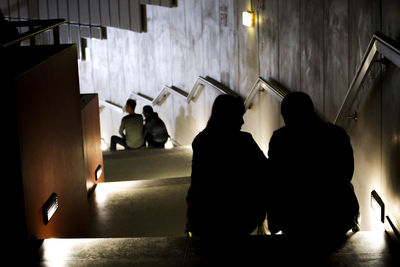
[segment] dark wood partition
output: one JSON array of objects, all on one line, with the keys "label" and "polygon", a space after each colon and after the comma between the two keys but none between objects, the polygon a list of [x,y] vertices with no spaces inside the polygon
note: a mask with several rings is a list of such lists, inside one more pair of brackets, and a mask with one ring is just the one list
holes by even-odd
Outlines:
[{"label": "dark wood partition", "polygon": [[104,182],[104,177],[103,160],[101,148],[100,122],[99,115],[99,103],[97,94],[81,94],[81,106],[82,128],[82,132],[84,147],[85,168],[86,186],[88,193],[95,189],[95,185],[100,182]]},{"label": "dark wood partition", "polygon": [[[28,239],[39,239],[55,237],[78,237],[87,236],[88,230],[88,206],[86,184],[80,101],[76,45],[62,45],[55,46],[19,47],[11,59],[17,66],[14,71],[15,76],[10,89],[14,90],[16,99],[15,103],[18,137],[21,180],[27,235]],[[53,193],[57,196],[58,208],[47,224],[43,217],[43,206]]]}]

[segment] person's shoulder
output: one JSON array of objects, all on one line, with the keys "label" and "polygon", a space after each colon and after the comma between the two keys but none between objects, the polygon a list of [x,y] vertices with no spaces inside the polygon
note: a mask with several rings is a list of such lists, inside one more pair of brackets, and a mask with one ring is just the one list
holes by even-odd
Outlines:
[{"label": "person's shoulder", "polygon": [[284,142],[289,138],[290,134],[290,129],[286,126],[284,126],[280,128],[273,131],[273,133],[270,139],[270,143],[271,143],[275,144]]},{"label": "person's shoulder", "polygon": [[346,139],[349,139],[349,137],[345,130],[341,127],[337,125],[330,123],[324,123],[323,126],[328,133],[328,134],[332,135]]},{"label": "person's shoulder", "polygon": [[238,135],[240,136],[238,137],[245,139],[249,139],[253,140],[254,139],[251,133],[244,131],[239,131]]},{"label": "person's shoulder", "polygon": [[131,114],[127,116],[130,120],[134,120],[136,121],[138,120],[143,121],[143,119],[142,115],[138,114],[134,113],[136,114]]},{"label": "person's shoulder", "polygon": [[128,120],[130,115],[128,115],[130,114],[126,115],[121,119],[124,121]]},{"label": "person's shoulder", "polygon": [[207,138],[209,135],[209,131],[208,133],[207,129],[205,129],[203,130],[197,134],[193,140],[193,143],[201,141],[203,139]]},{"label": "person's shoulder", "polygon": [[281,136],[285,135],[289,132],[289,128],[286,126],[284,126],[278,129],[273,131],[273,136]]},{"label": "person's shoulder", "polygon": [[192,148],[194,149],[198,147],[207,142],[209,135],[206,129],[204,129],[204,130],[197,134],[193,140],[192,143]]},{"label": "person's shoulder", "polygon": [[329,122],[325,122],[327,123],[323,123],[323,126],[326,130],[338,133],[346,134],[345,130],[342,127]]},{"label": "person's shoulder", "polygon": [[252,145],[257,145],[258,147],[257,143],[251,133],[243,131],[240,131],[238,134],[238,138],[237,142],[244,144],[245,146]]}]

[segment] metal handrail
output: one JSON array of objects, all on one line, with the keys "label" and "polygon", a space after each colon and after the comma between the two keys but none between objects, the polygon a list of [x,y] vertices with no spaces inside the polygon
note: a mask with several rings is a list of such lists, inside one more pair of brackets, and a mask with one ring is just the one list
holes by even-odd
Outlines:
[{"label": "metal handrail", "polygon": [[[104,100],[99,99],[99,103],[100,107],[106,107],[110,108],[118,112],[123,113],[123,107],[110,101]],[[100,111],[104,110],[101,108]]]},{"label": "metal handrail", "polygon": [[279,100],[282,100],[289,92],[290,91],[281,86],[276,82],[272,80],[266,81],[268,80],[265,80],[261,77],[259,77],[253,86],[244,102],[246,110],[251,108],[254,100],[258,93],[266,91],[272,92]]},{"label": "metal handrail", "polygon": [[228,94],[236,96],[238,96],[238,94],[225,86],[209,77],[205,77],[199,76],[198,78],[187,97],[187,103],[189,103],[194,99],[197,94],[199,90],[207,85],[210,87],[223,94]]},{"label": "metal handrail", "polygon": [[[135,98],[148,104],[153,106],[162,103],[163,99],[169,95],[173,94],[185,99],[188,104],[193,100],[197,94],[199,90],[207,85],[212,88],[223,94],[228,94],[238,96],[238,94],[214,80],[212,78],[199,76],[194,85],[189,93],[186,92],[176,87],[172,86],[164,86],[162,90],[158,94],[154,99],[141,93],[132,92],[129,98]],[[246,98],[244,102],[246,109],[250,109],[255,97],[256,97],[259,92],[267,91],[271,92],[281,101],[289,92],[288,90],[281,86],[276,82],[272,80],[265,80],[261,77],[258,77],[257,81],[254,84],[249,94]],[[100,100],[101,102],[109,105],[113,104],[112,108],[114,109],[118,108],[121,109],[123,108],[116,107],[117,105],[104,100]]]},{"label": "metal handrail", "polygon": [[187,98],[188,95],[189,94],[184,91],[180,89],[173,86],[169,87],[170,86],[164,86],[155,99],[153,100],[152,105],[156,105],[162,102],[164,98],[166,98],[169,94],[173,93],[172,94],[185,98]]},{"label": "metal handrail", "polygon": [[[32,39],[34,36],[47,31],[53,29],[54,39],[54,44],[59,44],[59,31],[58,27],[67,21],[63,19],[50,19],[48,20],[37,20],[21,21],[17,21],[7,22],[11,25],[17,27],[29,27],[29,31],[24,33],[20,34],[18,38],[7,43],[1,45],[2,49],[19,43],[24,40],[28,39]],[[36,26],[40,26],[36,28]]]},{"label": "metal handrail", "polygon": [[132,92],[130,98],[135,98],[147,103],[148,104],[152,105],[153,101],[153,98],[152,98],[141,93],[136,93]]},{"label": "metal handrail", "polygon": [[352,101],[359,91],[360,91],[361,87],[373,64],[376,60],[377,55],[380,54],[392,62],[397,66],[400,67],[400,49],[398,45],[392,40],[380,32],[376,32],[371,39],[367,49],[352,81],[349,87],[343,102],[338,112],[334,121],[335,124],[343,125],[346,119],[351,119],[358,120],[357,111],[352,112],[352,114],[348,114],[349,111],[347,106],[352,103]]},{"label": "metal handrail", "polygon": [[216,90],[221,93],[225,94],[229,94],[233,95],[238,96],[235,92],[209,77],[203,77],[199,76],[194,85],[189,93],[186,92],[176,87],[172,86],[164,86],[162,90],[158,94],[155,98],[150,97],[140,93],[131,92],[131,97],[133,97],[149,104],[153,105],[157,105],[162,102],[162,100],[170,94],[173,94],[181,97],[185,99],[187,103],[190,103],[195,97],[200,89],[206,86],[206,85]]}]

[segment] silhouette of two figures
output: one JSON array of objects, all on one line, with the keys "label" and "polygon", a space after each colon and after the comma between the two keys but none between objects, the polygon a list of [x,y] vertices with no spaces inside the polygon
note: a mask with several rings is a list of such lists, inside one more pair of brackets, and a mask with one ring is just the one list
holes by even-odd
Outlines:
[{"label": "silhouette of two figures", "polygon": [[245,110],[242,98],[228,95],[219,95],[213,104],[211,117],[205,129],[197,135],[192,144],[193,152],[191,183],[187,196],[189,230],[199,237],[226,236],[244,237],[248,235],[261,225],[267,215],[269,229],[273,234],[281,231],[290,236],[298,236],[321,232],[327,237],[335,237],[342,236],[356,225],[359,207],[351,182],[354,169],[353,152],[348,135],[342,128],[322,121],[316,114],[310,97],[306,93],[292,92],[284,98],[281,105],[281,113],[284,119],[285,126],[275,131],[270,141],[267,159],[250,134],[240,131]]}]

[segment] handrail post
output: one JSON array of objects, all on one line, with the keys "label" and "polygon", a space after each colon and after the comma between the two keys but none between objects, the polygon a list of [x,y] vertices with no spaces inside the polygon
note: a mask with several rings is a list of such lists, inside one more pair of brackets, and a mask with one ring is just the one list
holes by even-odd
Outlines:
[{"label": "handrail post", "polygon": [[344,124],[346,118],[351,118],[356,120],[357,116],[351,115],[346,116],[345,113],[349,111],[350,106],[353,102],[356,95],[358,94],[363,83],[370,70],[373,63],[377,62],[376,58],[379,53],[387,59],[384,61],[390,61],[399,67],[400,67],[400,50],[392,40],[382,34],[378,32],[373,35],[371,39],[367,49],[364,54],[363,58],[351,83],[347,91],[346,95],[338,112],[334,121],[335,124]]},{"label": "handrail post", "polygon": [[[30,40],[30,44],[31,46],[35,46],[36,45],[36,41],[35,36],[33,36],[29,38]],[[29,27],[29,31],[33,31],[34,30],[34,26],[32,25],[30,26]]]},{"label": "handrail post", "polygon": [[54,28],[53,29],[53,41],[55,45],[60,45],[60,39],[59,26],[58,26]]}]

